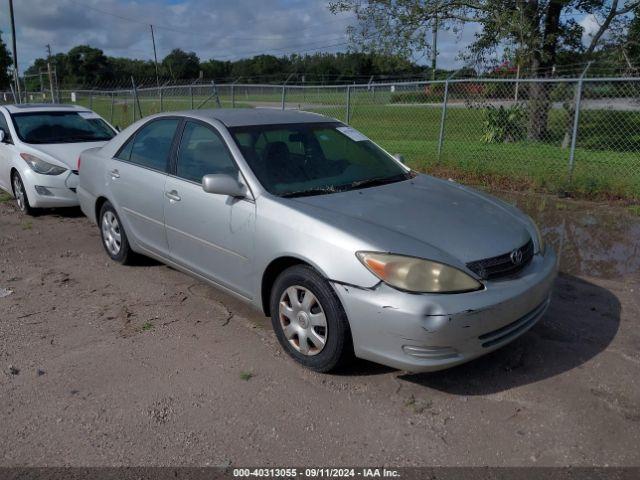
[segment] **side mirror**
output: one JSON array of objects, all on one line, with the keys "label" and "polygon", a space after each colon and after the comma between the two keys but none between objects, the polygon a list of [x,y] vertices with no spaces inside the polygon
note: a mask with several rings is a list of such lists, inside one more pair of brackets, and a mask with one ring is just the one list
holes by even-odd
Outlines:
[{"label": "side mirror", "polygon": [[236,198],[243,198],[247,196],[247,190],[245,186],[240,183],[237,179],[229,175],[221,174],[208,174],[203,177],[202,182],[202,187],[205,192],[213,194],[227,195]]},{"label": "side mirror", "polygon": [[405,164],[405,160],[403,156],[404,155],[398,154],[393,154],[394,158],[400,162],[400,163]]},{"label": "side mirror", "polygon": [[6,134],[5,134],[4,130],[0,129],[0,143],[5,143]]}]

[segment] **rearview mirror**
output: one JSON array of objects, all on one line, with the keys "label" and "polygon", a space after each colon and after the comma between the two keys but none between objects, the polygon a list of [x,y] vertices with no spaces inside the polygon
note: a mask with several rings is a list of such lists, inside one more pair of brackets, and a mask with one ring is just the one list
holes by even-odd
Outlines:
[{"label": "rearview mirror", "polygon": [[405,164],[405,160],[403,156],[404,155],[398,154],[393,154],[394,158],[400,162],[400,163]]},{"label": "rearview mirror", "polygon": [[208,174],[203,177],[202,182],[202,187],[205,192],[213,194],[227,195],[236,198],[244,198],[247,194],[247,190],[245,186],[240,183],[237,179],[231,176],[223,174]]}]

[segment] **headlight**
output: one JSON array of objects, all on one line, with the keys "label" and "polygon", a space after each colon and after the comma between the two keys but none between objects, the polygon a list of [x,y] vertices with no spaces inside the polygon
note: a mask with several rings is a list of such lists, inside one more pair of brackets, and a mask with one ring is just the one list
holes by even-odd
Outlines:
[{"label": "headlight", "polygon": [[539,253],[544,254],[545,248],[544,238],[543,238],[538,226],[537,225],[535,221],[530,217],[529,218],[529,219],[535,230],[537,240],[538,250]]},{"label": "headlight", "polygon": [[456,268],[433,261],[412,257],[384,253],[368,252],[357,252],[356,255],[366,268],[387,284],[399,289],[412,292],[431,293],[456,293],[479,290],[483,285],[467,274]]},{"label": "headlight", "polygon": [[33,155],[26,153],[20,153],[21,158],[29,165],[31,169],[37,173],[47,175],[58,175],[66,171],[66,169],[52,164],[45,161]]}]

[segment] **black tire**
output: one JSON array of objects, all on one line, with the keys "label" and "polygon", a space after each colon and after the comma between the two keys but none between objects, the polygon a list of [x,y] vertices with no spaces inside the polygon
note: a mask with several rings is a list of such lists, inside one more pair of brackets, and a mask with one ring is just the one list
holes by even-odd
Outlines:
[{"label": "black tire", "polygon": [[[343,366],[353,358],[353,348],[350,330],[346,314],[339,299],[330,284],[315,270],[311,267],[306,265],[295,265],[282,272],[276,280],[272,289],[270,303],[272,324],[277,338],[283,348],[292,358],[305,367],[318,372],[328,372]],[[290,341],[285,335],[280,312],[280,300],[287,289],[296,286],[302,287],[312,293],[317,302],[313,308],[322,308],[326,322],[326,327],[319,327],[326,337],[326,341],[318,353],[305,355],[294,346],[296,342],[295,337]],[[283,322],[288,322],[288,318],[284,318]],[[318,327],[310,327],[317,331]]]},{"label": "black tire", "polygon": [[[101,207],[98,220],[98,224],[103,247],[111,259],[124,265],[129,265],[135,260],[135,253],[131,250],[125,230],[117,213],[111,203],[107,201]],[[111,248],[108,245],[115,245],[111,242],[108,242],[103,224],[105,218],[110,219],[116,218],[117,226],[116,232],[120,235],[119,249]]]},{"label": "black tire", "polygon": [[14,172],[11,178],[11,184],[13,193],[16,200],[16,204],[19,210],[26,215],[35,216],[37,212],[30,204],[26,190],[23,182],[19,173],[14,171]]}]

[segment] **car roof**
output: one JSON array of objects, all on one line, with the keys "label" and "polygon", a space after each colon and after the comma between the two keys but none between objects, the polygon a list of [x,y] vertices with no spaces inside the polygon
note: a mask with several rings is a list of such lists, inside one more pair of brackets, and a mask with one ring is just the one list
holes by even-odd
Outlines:
[{"label": "car roof", "polygon": [[176,112],[167,112],[167,115],[173,115],[188,116],[203,119],[213,119],[219,121],[228,127],[281,124],[310,123],[336,122],[336,120],[316,113],[293,110],[283,110],[271,108],[238,108],[234,109],[219,109],[191,110]]},{"label": "car roof", "polygon": [[20,104],[8,104],[3,106],[11,113],[41,112],[52,111],[88,111],[89,109],[85,107],[77,105],[67,104],[36,103],[35,103],[24,103]]}]

